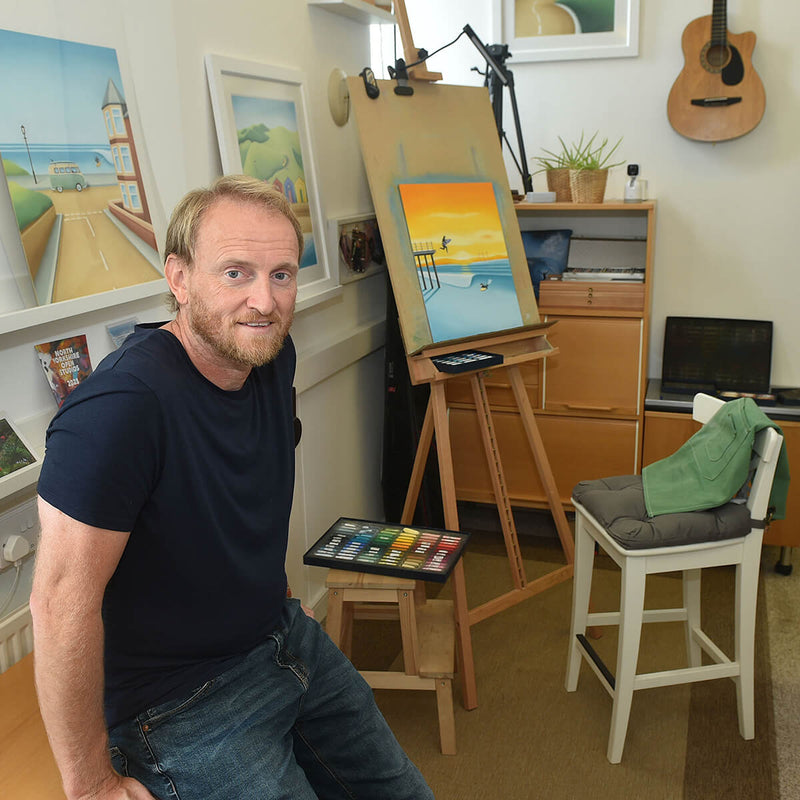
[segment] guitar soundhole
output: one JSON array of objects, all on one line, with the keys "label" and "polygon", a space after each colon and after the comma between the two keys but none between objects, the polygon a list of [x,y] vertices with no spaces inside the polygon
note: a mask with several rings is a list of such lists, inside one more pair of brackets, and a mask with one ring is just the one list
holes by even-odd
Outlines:
[{"label": "guitar soundhole", "polygon": [[710,72],[720,73],[730,60],[731,56],[729,47],[708,42],[701,52],[701,61],[703,68]]}]

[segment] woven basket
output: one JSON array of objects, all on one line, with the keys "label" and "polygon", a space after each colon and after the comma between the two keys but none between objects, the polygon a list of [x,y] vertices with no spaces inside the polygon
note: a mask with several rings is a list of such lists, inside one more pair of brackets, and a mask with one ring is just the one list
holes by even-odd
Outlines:
[{"label": "woven basket", "polygon": [[570,189],[573,203],[603,203],[608,175],[608,169],[603,170],[569,170]]},{"label": "woven basket", "polygon": [[570,184],[570,170],[565,168],[547,170],[546,175],[547,185],[548,191],[555,192],[557,202],[571,202],[572,198]]}]

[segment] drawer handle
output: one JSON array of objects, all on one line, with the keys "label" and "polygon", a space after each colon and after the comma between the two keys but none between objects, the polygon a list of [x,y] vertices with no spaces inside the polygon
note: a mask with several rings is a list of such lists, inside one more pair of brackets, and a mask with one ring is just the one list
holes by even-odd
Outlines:
[{"label": "drawer handle", "polygon": [[610,412],[614,410],[614,407],[608,406],[598,406],[575,404],[566,403],[565,407],[571,410],[592,411],[605,411]]}]

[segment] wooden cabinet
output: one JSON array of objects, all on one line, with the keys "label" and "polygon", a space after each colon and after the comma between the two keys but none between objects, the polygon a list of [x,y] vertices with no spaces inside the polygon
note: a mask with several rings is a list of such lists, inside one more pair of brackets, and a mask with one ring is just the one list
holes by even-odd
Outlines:
[{"label": "wooden cabinet", "polygon": [[[646,411],[645,416],[643,466],[666,457],[674,452],[699,429],[700,425],[692,419],[691,413]],[[790,485],[787,504],[786,519],[773,522],[765,533],[764,544],[786,547],[800,547],[800,492]],[[776,421],[783,431],[790,466],[800,464],[800,422],[778,419]]]},{"label": "wooden cabinet", "polygon": [[[545,390],[542,407],[546,411],[602,415],[638,415],[640,400],[640,369],[643,356],[642,319],[548,315],[548,320],[554,319],[558,322],[547,337],[560,351],[557,356],[545,361],[543,368]],[[547,292],[543,292],[543,308],[547,307]]]},{"label": "wooden cabinet", "polygon": [[[544,281],[540,284],[539,309],[542,320],[557,322],[546,335],[560,353],[526,367],[524,378],[562,502],[569,507],[572,488],[581,480],[635,473],[641,470],[642,443],[655,203],[630,204],[612,202],[594,205],[558,204],[518,204],[517,210],[522,230],[571,229],[570,264],[574,266],[645,267],[645,282],[602,281]],[[510,498],[514,505],[546,507],[546,497],[503,369],[491,371],[485,380]],[[472,396],[467,381],[450,380],[447,387],[457,494],[461,500],[492,502],[493,497]]]}]

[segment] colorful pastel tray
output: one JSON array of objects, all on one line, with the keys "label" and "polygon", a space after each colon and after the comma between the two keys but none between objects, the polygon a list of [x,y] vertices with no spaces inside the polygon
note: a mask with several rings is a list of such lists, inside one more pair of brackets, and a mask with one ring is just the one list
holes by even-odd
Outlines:
[{"label": "colorful pastel tray", "polygon": [[371,573],[444,583],[457,562],[469,538],[468,533],[340,517],[304,555],[303,564]]}]

